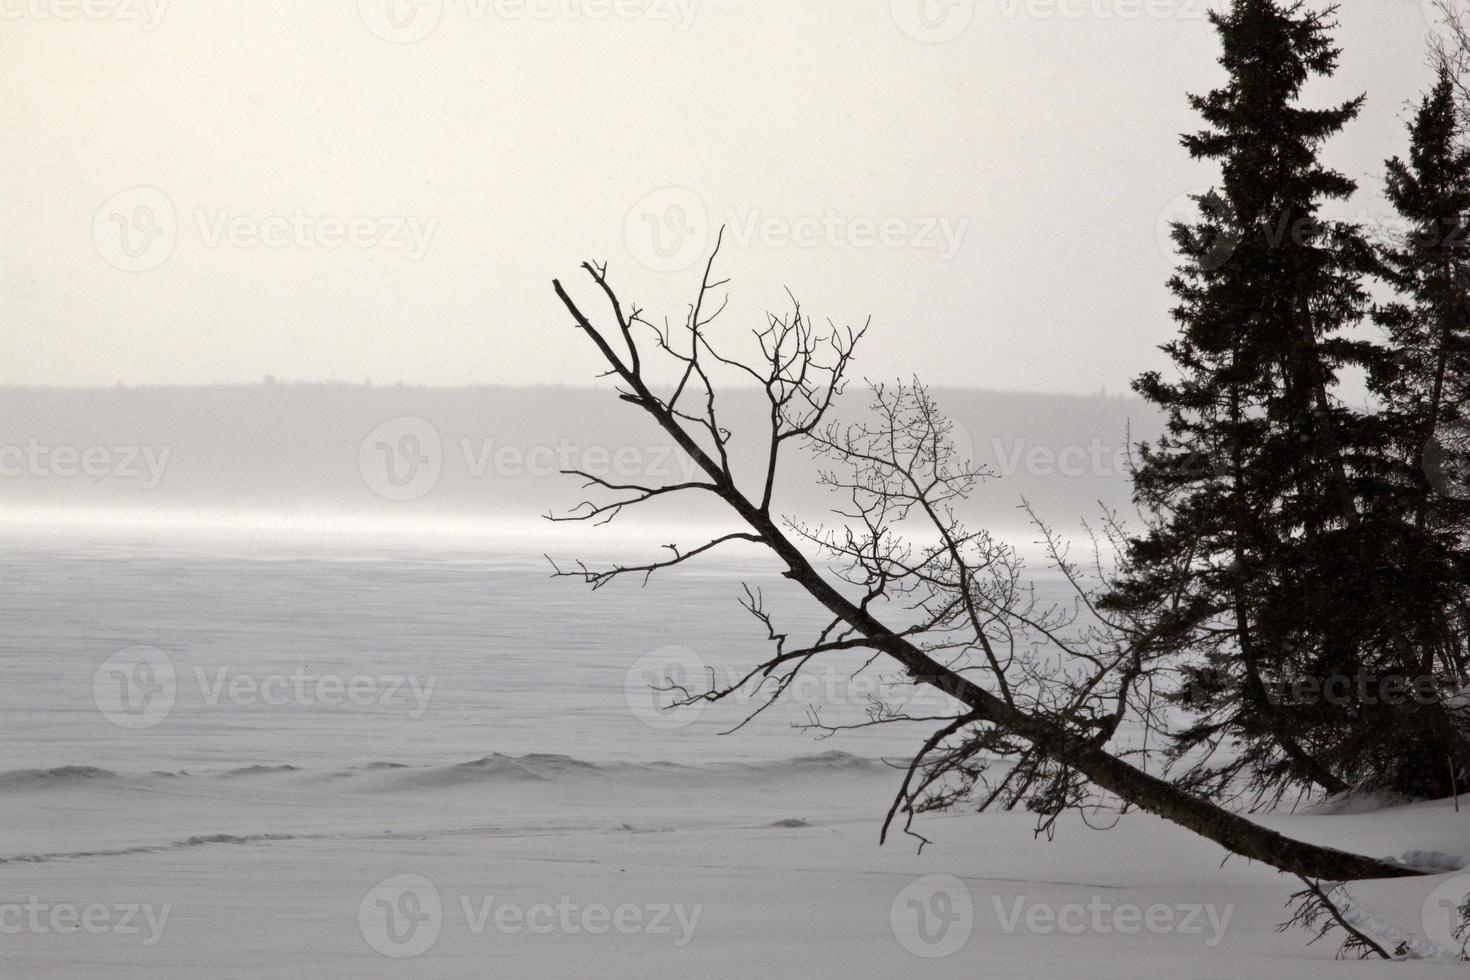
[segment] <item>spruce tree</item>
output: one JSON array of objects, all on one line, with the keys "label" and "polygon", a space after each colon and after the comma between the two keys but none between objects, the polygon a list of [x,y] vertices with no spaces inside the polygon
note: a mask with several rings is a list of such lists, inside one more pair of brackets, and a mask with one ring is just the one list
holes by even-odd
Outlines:
[{"label": "spruce tree", "polygon": [[[1323,109],[1303,107],[1298,98],[1309,79],[1333,75],[1339,55],[1331,36],[1334,11],[1263,0],[1236,0],[1211,18],[1222,43],[1226,84],[1189,100],[1207,127],[1182,139],[1192,157],[1219,163],[1220,186],[1200,199],[1202,217],[1173,231],[1184,263],[1170,282],[1180,334],[1164,348],[1174,367],[1140,376],[1134,388],[1167,415],[1167,433],[1156,445],[1140,447],[1135,476],[1136,498],[1152,514],[1148,531],[1130,542],[1122,573],[1106,605],[1151,622],[1154,652],[1178,657],[1188,682],[1179,696],[1195,714],[1173,747],[1195,785],[1219,791],[1242,784],[1273,798],[1296,786],[1312,785],[1334,792],[1362,783],[1432,792],[1446,780],[1449,737],[1438,724],[1421,726],[1402,705],[1387,705],[1381,691],[1385,678],[1416,676],[1421,656],[1404,624],[1413,616],[1397,576],[1419,551],[1404,539],[1400,481],[1392,450],[1395,427],[1386,417],[1349,407],[1337,394],[1340,373],[1352,367],[1385,378],[1385,348],[1354,335],[1370,308],[1364,282],[1379,266],[1359,227],[1323,218],[1322,207],[1353,195],[1355,182],[1319,162],[1320,147],[1360,113],[1362,98]],[[1412,738],[1384,743],[1384,732],[1414,729]]]},{"label": "spruce tree", "polygon": [[1470,428],[1470,148],[1466,148],[1454,77],[1448,64],[1441,64],[1435,86],[1424,98],[1409,128],[1410,148],[1408,161],[1396,157],[1386,162],[1386,194],[1401,222],[1382,250],[1383,265],[1400,298],[1378,309],[1376,319],[1390,337],[1391,356],[1373,383],[1391,423],[1402,467],[1403,509],[1419,534],[1415,588],[1429,610],[1422,618],[1423,672],[1436,673],[1447,685],[1463,683],[1465,667],[1466,595],[1470,582],[1470,486],[1464,482],[1465,437]]},{"label": "spruce tree", "polygon": [[1384,263],[1401,298],[1379,309],[1377,320],[1388,331],[1394,355],[1376,386],[1400,423],[1420,489],[1415,514],[1421,523],[1434,524],[1452,515],[1440,512],[1452,498],[1465,496],[1458,486],[1439,482],[1436,453],[1455,448],[1437,443],[1465,424],[1470,394],[1470,222],[1470,152],[1464,146],[1450,67],[1441,65],[1436,86],[1424,98],[1410,126],[1410,160],[1395,157],[1387,162],[1387,195],[1401,221],[1401,228],[1382,250]]}]

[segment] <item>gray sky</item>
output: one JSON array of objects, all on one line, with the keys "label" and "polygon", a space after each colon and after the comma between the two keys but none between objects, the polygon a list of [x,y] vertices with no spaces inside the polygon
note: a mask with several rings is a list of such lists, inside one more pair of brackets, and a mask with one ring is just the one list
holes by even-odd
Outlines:
[{"label": "gray sky", "polygon": [[[726,330],[736,331],[794,290],[813,314],[876,323],[858,370],[872,375],[918,374],[932,383],[1059,391],[1117,390],[1160,358],[1153,349],[1170,335],[1160,219],[1212,177],[1178,148],[1177,133],[1197,127],[1184,96],[1217,80],[1216,48],[1199,0],[447,0],[173,0],[0,0],[0,294],[6,342],[0,384],[230,383],[262,378],[425,383],[588,382],[598,367],[555,303],[549,279],[575,277],[582,258],[605,258],[625,295],[677,317],[714,226],[728,225],[723,271],[735,279]],[[1343,70],[1314,99],[1370,94],[1364,118],[1326,150],[1328,160],[1363,183],[1356,210],[1379,212],[1382,159],[1402,150],[1405,105],[1428,81],[1422,50],[1432,28],[1418,0],[1349,0],[1342,14]]]}]

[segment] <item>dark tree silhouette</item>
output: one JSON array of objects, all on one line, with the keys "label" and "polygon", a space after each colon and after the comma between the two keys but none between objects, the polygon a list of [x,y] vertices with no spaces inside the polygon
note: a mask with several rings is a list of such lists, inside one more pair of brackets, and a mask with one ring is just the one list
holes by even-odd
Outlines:
[{"label": "dark tree silhouette", "polygon": [[[719,310],[713,255],[681,328],[655,324],[639,306],[623,304],[600,265],[583,266],[607,307],[608,324],[600,326],[557,280],[553,287],[566,309],[606,362],[621,399],[643,411],[688,455],[701,477],[678,484],[617,483],[578,472],[598,494],[560,519],[606,522],[625,510],[675,495],[701,495],[722,501],[738,528],[648,562],[555,569],[599,588],[625,576],[641,581],[727,545],[756,545],[830,617],[824,628],[800,644],[776,629],[758,594],[747,589],[745,603],[775,647],[747,676],[770,680],[773,699],[817,657],[891,658],[912,682],[948,695],[954,709],[916,718],[901,709],[875,708],[872,722],[925,721],[934,728],[908,766],[884,829],[925,810],[969,803],[982,806],[1027,804],[1046,825],[1065,810],[1102,802],[1101,793],[1179,824],[1237,854],[1309,878],[1328,882],[1418,874],[1387,861],[1289,839],[1135,765],[1112,745],[1127,717],[1156,725],[1151,694],[1157,669],[1153,621],[1112,618],[1086,606],[1092,598],[1060,542],[1044,527],[1054,562],[1078,587],[1085,619],[1036,604],[1021,586],[1022,562],[1013,550],[960,520],[955,508],[983,475],[954,452],[950,426],[922,385],[871,385],[869,420],[846,426],[831,418],[862,330],[816,329],[797,304],[755,332],[760,356],[751,363],[719,353],[709,334]],[[782,453],[803,444],[826,460],[823,481],[840,496],[829,523],[811,524],[772,513]],[[727,372],[760,386],[770,403],[766,431],[741,437],[764,441],[763,466],[738,474],[728,451],[736,435],[722,423],[715,374]],[[743,682],[701,690],[676,689],[684,702],[732,698]]]},{"label": "dark tree silhouette", "polygon": [[1103,604],[1116,613],[1166,609],[1157,642],[1188,659],[1193,671],[1175,694],[1195,719],[1174,738],[1175,759],[1187,760],[1193,786],[1215,795],[1244,787],[1269,803],[1306,786],[1336,793],[1355,786],[1429,797],[1450,795],[1452,770],[1470,760],[1470,748],[1440,701],[1459,681],[1428,669],[1457,638],[1443,627],[1452,600],[1439,580],[1444,547],[1426,535],[1405,506],[1406,481],[1390,415],[1354,407],[1338,395],[1338,375],[1349,367],[1387,378],[1393,359],[1387,346],[1352,335],[1370,311],[1364,281],[1382,270],[1360,227],[1320,217],[1324,204],[1349,198],[1357,185],[1319,161],[1320,147],[1359,114],[1362,98],[1324,109],[1301,105],[1302,87],[1336,71],[1333,12],[1274,0],[1237,0],[1213,16],[1228,78],[1220,88],[1190,99],[1207,128],[1182,140],[1193,157],[1220,163],[1220,189],[1205,198],[1202,218],[1174,230],[1184,261],[1172,281],[1179,335],[1164,347],[1174,364],[1169,371],[1143,374],[1134,387],[1167,413],[1168,434],[1155,445],[1141,447],[1134,487],[1151,526],[1129,543],[1126,573]]}]

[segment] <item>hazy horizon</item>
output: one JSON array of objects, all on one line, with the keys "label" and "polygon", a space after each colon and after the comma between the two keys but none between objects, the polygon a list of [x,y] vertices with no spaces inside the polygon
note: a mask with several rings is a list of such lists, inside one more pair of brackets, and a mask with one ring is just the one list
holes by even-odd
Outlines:
[{"label": "hazy horizon", "polygon": [[[455,387],[291,383],[237,385],[80,388],[0,387],[0,506],[8,523],[148,523],[152,525],[253,521],[282,526],[485,528],[488,522],[553,542],[588,536],[586,524],[550,525],[540,520],[547,512],[565,513],[590,494],[562,470],[579,468],[619,483],[669,484],[692,478],[692,465],[660,430],[606,387],[497,386]],[[978,524],[1011,531],[1026,525],[1017,507],[1024,497],[1047,518],[1069,527],[1104,508],[1127,508],[1131,491],[1124,457],[1131,442],[1157,436],[1158,412],[1136,397],[1003,392],[935,387],[930,392],[953,424],[955,451],[994,474],[976,489],[966,510]],[[723,419],[733,431],[732,459],[752,480],[762,470],[764,397],[753,388],[722,392]],[[779,511],[820,519],[835,504],[809,453],[788,446],[776,500]],[[669,499],[619,521],[620,526],[718,528],[729,522],[720,509]],[[858,383],[838,402],[839,418],[861,417],[865,400]]]}]

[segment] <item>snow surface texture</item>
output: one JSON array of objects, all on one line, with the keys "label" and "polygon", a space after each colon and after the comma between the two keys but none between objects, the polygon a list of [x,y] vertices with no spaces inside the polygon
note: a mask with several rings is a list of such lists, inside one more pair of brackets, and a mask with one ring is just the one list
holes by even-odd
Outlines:
[{"label": "snow surface texture", "polygon": [[[1296,880],[1224,855],[1220,849],[1147,815],[1061,825],[1056,840],[1036,839],[1029,814],[959,815],[924,819],[925,852],[903,837],[878,848],[877,829],[898,774],[881,761],[914,746],[913,734],[890,731],[818,742],[793,727],[809,702],[860,715],[869,688],[837,672],[735,736],[717,735],[744,712],[714,707],[674,725],[645,698],[649,654],[683,670],[749,664],[760,636],[735,605],[737,567],[590,596],[519,557],[444,560],[429,554],[166,553],[154,547],[15,541],[3,550],[0,650],[8,682],[0,691],[0,975],[31,977],[314,977],[615,976],[1380,977],[1384,964],[1335,961],[1334,939],[1308,946],[1302,931],[1275,932]],[[1470,816],[1445,803],[1351,802],[1262,819],[1283,832],[1433,870],[1433,877],[1353,884],[1342,899],[1356,927],[1427,958],[1446,951],[1451,910],[1469,890]],[[1455,976],[1463,965],[1425,958],[1392,966],[1394,977]]]}]

